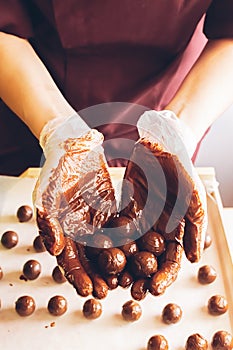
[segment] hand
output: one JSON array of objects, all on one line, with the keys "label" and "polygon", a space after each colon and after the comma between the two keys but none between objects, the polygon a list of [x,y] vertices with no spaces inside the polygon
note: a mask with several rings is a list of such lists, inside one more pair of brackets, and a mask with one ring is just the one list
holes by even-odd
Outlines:
[{"label": "hand", "polygon": [[89,129],[79,116],[76,115],[64,121],[52,120],[42,132],[41,143],[45,153],[46,161],[42,169],[38,182],[34,191],[34,200],[37,212],[37,222],[41,236],[48,251],[57,257],[58,264],[63,268],[66,277],[80,295],[86,296],[92,293],[95,289],[90,271],[86,271],[81,252],[78,248],[82,240],[94,234],[95,230],[100,229],[116,211],[115,198],[102,147],[103,137],[97,130]]},{"label": "hand", "polygon": [[138,125],[140,138],[135,145],[125,172],[122,192],[120,216],[128,217],[133,221],[138,232],[136,238],[139,246],[143,246],[142,242],[147,233],[153,231],[162,236],[165,244],[165,251],[158,256],[158,271],[152,274],[147,284],[150,291],[154,296],[164,293],[166,289],[177,277],[180,267],[183,250],[188,260],[195,263],[200,259],[204,244],[204,240],[207,224],[206,198],[204,188],[190,160],[196,145],[191,134],[172,112],[168,111],[158,112],[150,111],[144,113],[139,120]]}]

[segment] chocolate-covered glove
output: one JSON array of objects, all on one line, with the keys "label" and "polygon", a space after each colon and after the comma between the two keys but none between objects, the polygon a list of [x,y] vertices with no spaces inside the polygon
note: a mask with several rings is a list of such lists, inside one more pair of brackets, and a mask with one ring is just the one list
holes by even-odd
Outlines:
[{"label": "chocolate-covered glove", "polygon": [[[150,292],[155,295],[162,294],[171,283],[176,279],[181,263],[183,249],[188,260],[196,263],[200,258],[204,245],[204,240],[207,224],[206,197],[204,188],[192,164],[191,159],[196,146],[196,142],[190,130],[170,111],[148,111],[141,116],[137,125],[140,137],[135,145],[125,172],[121,203],[121,216],[131,218],[137,231],[138,245],[142,243],[144,235],[149,231],[155,231],[163,237],[165,244],[165,251],[157,257],[158,261],[158,270],[150,278],[148,285]],[[153,242],[143,243],[143,247],[150,245],[157,244],[159,240]]]},{"label": "chocolate-covered glove", "polygon": [[34,191],[34,201],[37,213],[37,222],[41,236],[48,251],[57,257],[58,264],[62,267],[68,280],[75,288],[80,295],[85,296],[93,292],[92,280],[81,262],[78,244],[85,240],[97,230],[101,228],[116,211],[115,197],[102,146],[103,135],[94,129],[90,129],[77,114],[65,120],[61,119],[53,119],[45,126],[41,133],[40,142],[44,152],[46,160]]}]

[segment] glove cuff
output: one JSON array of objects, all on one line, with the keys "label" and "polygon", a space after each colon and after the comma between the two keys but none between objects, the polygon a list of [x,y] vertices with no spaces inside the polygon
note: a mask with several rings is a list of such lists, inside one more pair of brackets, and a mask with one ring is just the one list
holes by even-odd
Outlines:
[{"label": "glove cuff", "polygon": [[176,116],[174,112],[167,110],[160,111],[150,110],[142,114],[138,121],[137,125],[140,137],[151,138],[153,142],[157,142],[162,145],[165,150],[173,154],[180,155],[184,150],[184,145],[190,158],[192,157],[195,151],[197,144],[197,140],[191,129],[182,121]]},{"label": "glove cuff", "polygon": [[64,117],[55,118],[46,123],[40,134],[39,141],[40,145],[45,152],[46,146],[53,138],[53,144],[57,144],[69,138],[77,138],[90,131],[90,129],[80,116],[76,112],[76,114],[64,118]]}]

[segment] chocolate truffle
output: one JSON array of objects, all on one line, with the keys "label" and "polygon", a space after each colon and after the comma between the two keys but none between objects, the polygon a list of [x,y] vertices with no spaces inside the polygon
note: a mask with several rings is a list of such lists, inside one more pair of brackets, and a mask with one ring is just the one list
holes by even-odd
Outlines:
[{"label": "chocolate truffle", "polygon": [[124,320],[129,321],[131,322],[136,321],[140,318],[142,314],[142,310],[140,305],[138,302],[131,300],[124,303],[124,305],[122,307],[122,316]]},{"label": "chocolate truffle", "polygon": [[117,248],[108,248],[110,249],[103,250],[99,255],[98,259],[98,263],[100,268],[104,274],[112,274],[116,275],[117,274],[123,270],[126,264],[126,259],[125,255],[121,249]]},{"label": "chocolate truffle", "polygon": [[107,284],[109,289],[112,290],[117,288],[118,284],[118,276],[114,275],[108,275],[110,276],[106,276],[105,280]]},{"label": "chocolate truffle", "polygon": [[35,280],[40,275],[41,271],[41,265],[38,261],[31,259],[26,262],[23,267],[23,274],[26,279],[31,280]]},{"label": "chocolate truffle", "polygon": [[130,240],[132,239],[127,238],[119,241],[119,247],[124,253],[127,258],[131,257],[133,255],[139,251],[138,247],[135,241]]},{"label": "chocolate truffle", "polygon": [[111,223],[111,227],[115,229],[114,233],[114,237],[116,237],[116,236],[120,238],[123,237],[132,237],[136,230],[135,224],[134,223],[132,219],[125,216],[121,216],[114,218],[114,219]]},{"label": "chocolate truffle", "polygon": [[169,324],[176,323],[181,320],[182,315],[182,311],[180,306],[174,303],[168,303],[164,308],[162,312],[162,319],[164,323]]},{"label": "chocolate truffle", "polygon": [[1,238],[1,242],[4,247],[8,249],[10,249],[16,246],[18,242],[18,234],[14,231],[7,231],[5,232],[4,232]]},{"label": "chocolate truffle", "polygon": [[209,284],[215,281],[215,280],[217,276],[216,270],[211,266],[209,265],[204,265],[200,267],[198,271],[198,281],[202,284]]},{"label": "chocolate truffle", "polygon": [[132,274],[128,271],[126,269],[119,275],[118,280],[119,285],[123,288],[128,288],[132,283],[134,279],[133,278]]},{"label": "chocolate truffle", "polygon": [[67,281],[67,280],[64,275],[60,267],[58,266],[57,266],[53,269],[52,273],[52,277],[55,282],[61,284]]},{"label": "chocolate truffle", "polygon": [[85,251],[88,258],[94,258],[98,256],[104,249],[107,249],[113,247],[113,243],[111,239],[111,238],[104,234],[99,232],[97,232],[90,238],[88,239],[90,240],[86,245]]},{"label": "chocolate truffle", "polygon": [[162,235],[154,231],[148,231],[148,232],[144,234],[142,238],[140,240],[140,246],[142,250],[146,250],[156,255],[154,256],[158,256],[160,255],[164,252],[165,248],[165,244],[164,239]]},{"label": "chocolate truffle", "polygon": [[144,278],[142,278],[133,282],[132,286],[131,287],[131,294],[132,298],[138,301],[139,301],[143,300],[146,296],[148,292],[148,280]]},{"label": "chocolate truffle", "polygon": [[46,251],[45,245],[44,245],[42,237],[39,235],[37,236],[36,236],[33,242],[33,246],[36,252],[42,252]]},{"label": "chocolate truffle", "polygon": [[19,207],[16,214],[19,221],[21,222],[25,222],[29,221],[32,217],[33,216],[33,212],[32,208],[28,205],[24,205]]},{"label": "chocolate truffle", "polygon": [[197,333],[190,335],[187,340],[185,345],[185,349],[188,350],[207,350],[208,348],[208,343],[206,339],[201,335]]},{"label": "chocolate truffle", "polygon": [[49,300],[47,308],[50,314],[51,314],[54,316],[60,316],[64,314],[67,310],[67,301],[63,296],[57,295],[56,295]]},{"label": "chocolate truffle", "polygon": [[83,315],[88,319],[95,319],[101,316],[102,312],[102,305],[99,300],[97,300],[93,298],[86,300],[83,306]]},{"label": "chocolate truffle", "polygon": [[35,310],[35,303],[34,299],[30,296],[25,295],[27,296],[22,296],[19,298],[18,299],[15,304],[15,309],[17,313],[21,316],[28,316],[32,314]]},{"label": "chocolate truffle", "polygon": [[210,247],[212,243],[212,238],[210,234],[206,233],[204,243],[204,249],[206,249]]},{"label": "chocolate truffle", "polygon": [[213,350],[233,350],[233,338],[231,334],[229,332],[221,330],[222,331],[217,331],[213,336],[211,344]]},{"label": "chocolate truffle", "polygon": [[154,254],[146,251],[141,251],[133,255],[130,266],[132,271],[135,276],[140,277],[146,277],[151,275],[157,271],[157,260]]},{"label": "chocolate truffle", "polygon": [[167,350],[169,349],[167,340],[163,335],[157,334],[159,335],[155,335],[150,338],[147,344],[147,350]]},{"label": "chocolate truffle", "polygon": [[228,303],[225,297],[220,295],[213,295],[208,301],[208,310],[211,315],[215,315],[217,316],[225,313],[228,309]]}]

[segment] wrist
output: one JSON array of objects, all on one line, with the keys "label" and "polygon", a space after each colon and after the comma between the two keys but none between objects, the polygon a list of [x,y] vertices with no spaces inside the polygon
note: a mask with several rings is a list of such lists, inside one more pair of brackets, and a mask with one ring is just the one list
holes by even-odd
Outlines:
[{"label": "wrist", "polygon": [[48,119],[41,131],[39,137],[39,141],[41,146],[44,151],[47,144],[51,142],[55,147],[60,143],[65,140],[69,138],[77,138],[88,132],[90,129],[80,116],[76,112],[69,115],[64,116],[59,116],[52,118]]}]

